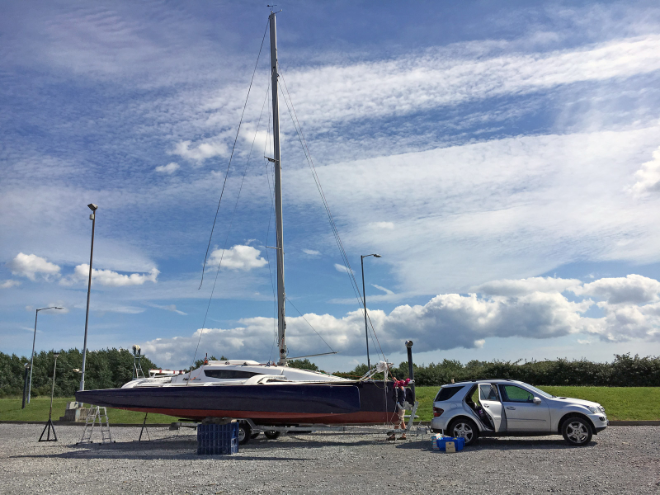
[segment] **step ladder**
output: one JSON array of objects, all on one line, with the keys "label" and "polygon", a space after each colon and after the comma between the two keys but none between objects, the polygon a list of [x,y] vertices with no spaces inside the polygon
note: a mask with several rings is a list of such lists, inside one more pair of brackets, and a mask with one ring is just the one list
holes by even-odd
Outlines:
[{"label": "step ladder", "polygon": [[93,406],[88,409],[85,426],[81,440],[76,444],[86,444],[93,443],[92,437],[95,426],[98,420],[98,426],[101,430],[102,440],[102,444],[110,443],[114,443],[110,429],[108,416],[106,407]]},{"label": "step ladder", "polygon": [[410,410],[410,414],[404,414],[404,424],[408,419],[405,430],[395,429],[386,431],[389,436],[401,433],[406,435],[411,434],[418,436],[428,434],[429,428],[421,424],[421,419],[416,426],[414,421],[421,418],[416,414],[420,403],[416,401],[412,405],[406,402],[403,403],[405,410]]}]

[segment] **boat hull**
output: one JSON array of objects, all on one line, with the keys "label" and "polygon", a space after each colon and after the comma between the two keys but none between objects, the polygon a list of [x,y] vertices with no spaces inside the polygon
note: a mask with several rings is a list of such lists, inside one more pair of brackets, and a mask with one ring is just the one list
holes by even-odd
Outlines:
[{"label": "boat hull", "polygon": [[[76,401],[106,407],[150,413],[157,413],[182,418],[198,420],[208,417],[229,417],[239,419],[251,419],[257,424],[269,424],[273,425],[310,423],[325,424],[374,424],[392,421],[395,407],[391,392],[387,393],[383,382],[363,382],[346,384],[298,384],[162,387],[143,387],[82,391],[76,392]],[[393,388],[388,384],[387,391]]]}]

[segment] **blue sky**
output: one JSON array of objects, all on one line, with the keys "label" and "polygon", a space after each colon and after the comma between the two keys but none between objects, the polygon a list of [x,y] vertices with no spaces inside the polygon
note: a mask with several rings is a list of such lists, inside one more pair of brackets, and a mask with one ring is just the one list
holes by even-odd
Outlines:
[{"label": "blue sky", "polygon": [[[428,2],[287,2],[278,16],[280,68],[357,280],[361,254],[380,253],[383,258],[365,260],[369,312],[385,356],[396,363],[404,359],[403,341],[413,339],[418,360],[587,358],[604,362],[623,352],[660,355],[660,9],[655,2]],[[37,349],[82,347],[91,226],[87,203],[98,203],[89,348],[142,346],[160,366],[183,367],[191,362],[201,335],[199,352],[265,361],[277,357],[274,346],[272,172],[263,156],[269,155],[268,45],[260,58],[211,246],[211,267],[200,291],[198,287],[208,236],[269,11],[259,2],[4,2],[0,12],[0,167],[0,351],[29,354],[35,308],[57,305],[66,309],[40,313]],[[340,258],[318,193],[282,96],[282,151],[289,355],[339,351],[338,355],[314,359],[324,370],[348,369],[365,360],[363,318]],[[203,333],[204,316],[222,249],[224,256]]]}]

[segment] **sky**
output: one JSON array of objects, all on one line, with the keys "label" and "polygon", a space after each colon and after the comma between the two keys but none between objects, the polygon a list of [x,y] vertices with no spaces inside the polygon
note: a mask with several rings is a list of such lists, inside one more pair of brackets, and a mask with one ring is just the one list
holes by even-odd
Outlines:
[{"label": "sky", "polygon": [[[372,327],[369,345],[372,360],[404,361],[406,339],[414,342],[415,361],[586,359],[611,362],[618,353],[660,356],[660,6],[654,1],[595,2],[484,2],[288,1],[277,6],[285,266],[288,356],[338,352],[311,359],[325,371],[348,370],[366,361],[364,315],[352,284],[351,270],[361,292],[360,255],[381,254],[364,259],[366,295]],[[206,354],[265,362],[277,358],[273,186],[268,19],[267,4],[253,1],[130,2],[6,1],[0,9],[0,352],[30,355],[36,308],[62,307],[38,313],[36,351],[83,346],[92,223],[87,203],[97,204],[88,341],[89,349],[141,347],[159,366],[180,369]],[[350,265],[345,267],[318,186],[332,214]],[[199,287],[208,245],[205,279]]]}]

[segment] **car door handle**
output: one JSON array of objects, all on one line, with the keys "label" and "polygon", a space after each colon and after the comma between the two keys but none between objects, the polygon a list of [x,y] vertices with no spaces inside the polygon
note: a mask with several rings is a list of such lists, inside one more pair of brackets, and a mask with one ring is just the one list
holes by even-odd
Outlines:
[{"label": "car door handle", "polygon": [[514,410],[517,408],[510,406],[506,407],[507,410]]},{"label": "car door handle", "polygon": [[485,408],[489,408],[489,405],[485,404],[483,404],[484,409]]}]

